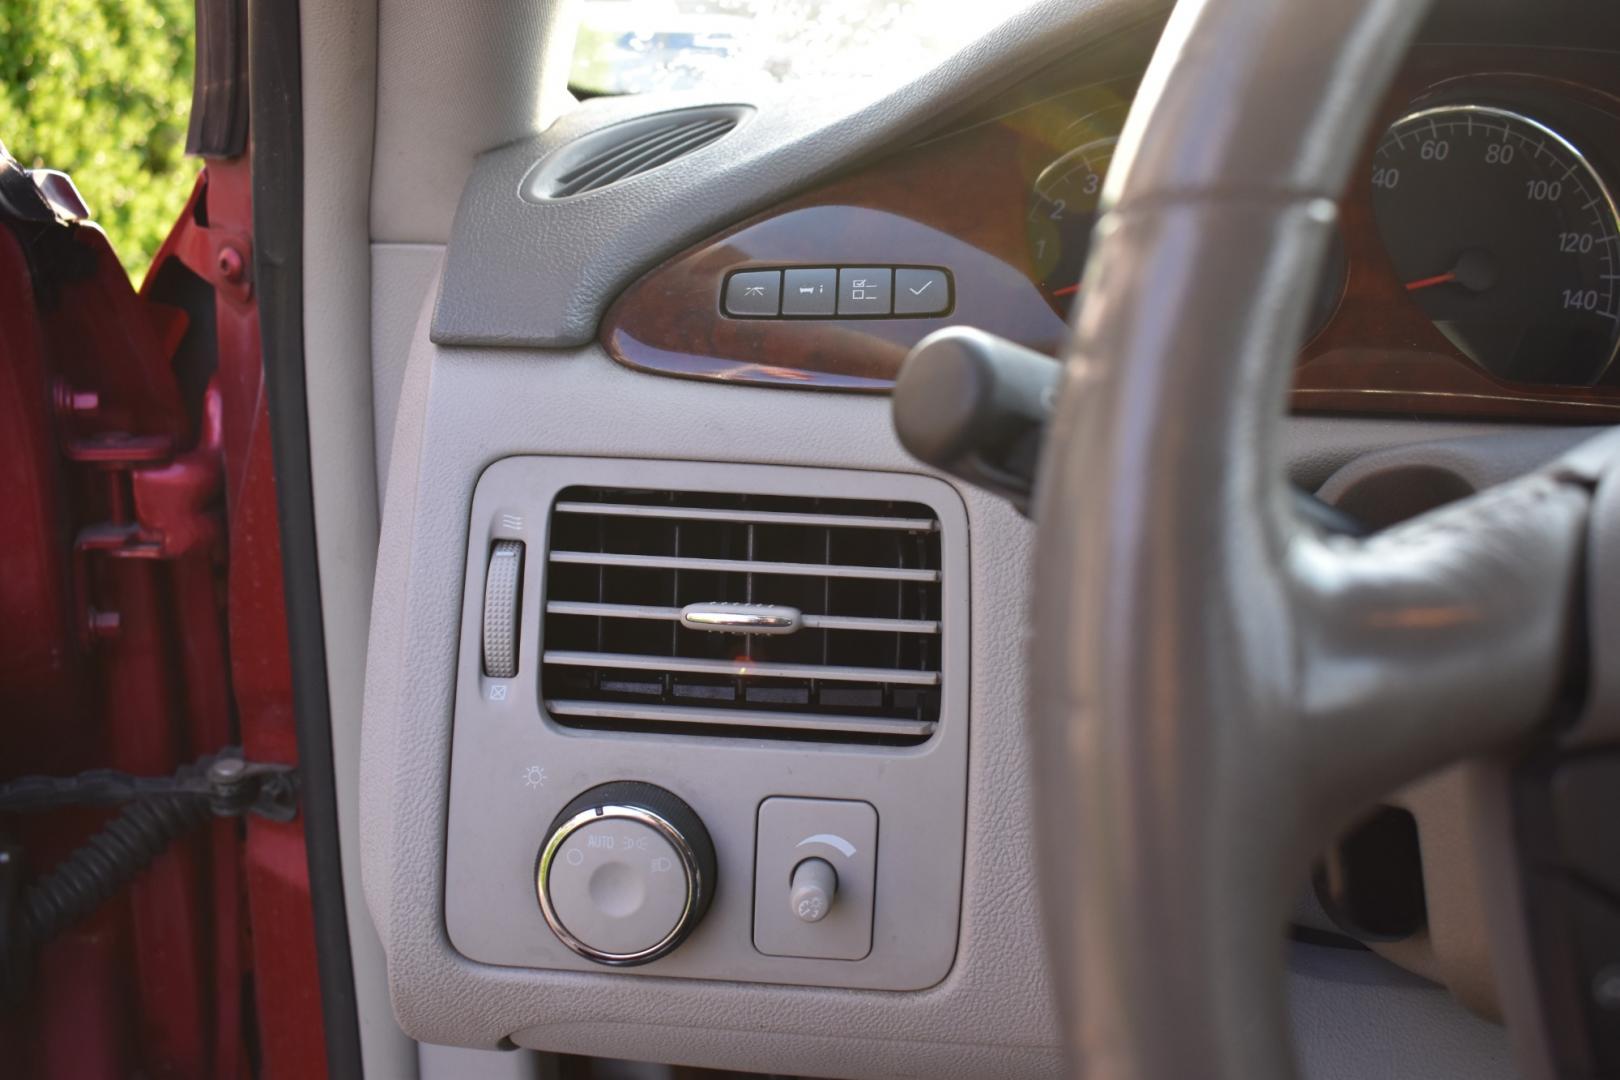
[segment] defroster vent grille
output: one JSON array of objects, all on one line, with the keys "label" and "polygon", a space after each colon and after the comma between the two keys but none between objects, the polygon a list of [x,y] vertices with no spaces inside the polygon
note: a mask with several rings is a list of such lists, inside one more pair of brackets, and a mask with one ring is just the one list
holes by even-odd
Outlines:
[{"label": "defroster vent grille", "polygon": [[737,127],[749,110],[739,106],[710,106],[659,113],[616,124],[585,135],[540,162],[523,186],[525,197],[533,200],[562,199],[591,192],[651,171],[713,143]]},{"label": "defroster vent grille", "polygon": [[910,745],[928,739],[940,719],[941,681],[941,533],[934,513],[922,504],[868,500],[652,491],[575,487],[563,491],[552,509],[546,582],[541,689],[549,712],[559,724],[589,728]]}]

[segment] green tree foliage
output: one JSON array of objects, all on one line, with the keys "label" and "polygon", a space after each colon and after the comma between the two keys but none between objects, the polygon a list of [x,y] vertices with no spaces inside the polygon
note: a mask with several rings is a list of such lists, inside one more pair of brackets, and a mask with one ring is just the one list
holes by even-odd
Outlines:
[{"label": "green tree foliage", "polygon": [[184,157],[193,68],[193,0],[0,0],[0,141],[26,167],[52,167],[70,173],[130,274],[137,283],[184,205],[200,166]]}]

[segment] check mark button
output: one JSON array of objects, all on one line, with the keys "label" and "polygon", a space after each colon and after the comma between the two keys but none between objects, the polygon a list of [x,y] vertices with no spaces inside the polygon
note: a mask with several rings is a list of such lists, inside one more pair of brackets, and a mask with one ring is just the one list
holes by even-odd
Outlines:
[{"label": "check mark button", "polygon": [[914,315],[941,314],[951,309],[951,288],[950,281],[945,271],[936,269],[918,269],[900,268],[895,271],[895,290],[894,313]]}]

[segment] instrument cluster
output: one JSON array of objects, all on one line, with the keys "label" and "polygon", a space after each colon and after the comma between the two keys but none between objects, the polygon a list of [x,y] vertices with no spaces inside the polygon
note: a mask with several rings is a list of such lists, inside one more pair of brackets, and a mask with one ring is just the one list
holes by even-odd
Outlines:
[{"label": "instrument cluster", "polygon": [[[1464,359],[1483,377],[1514,385],[1577,388],[1606,385],[1620,338],[1620,218],[1609,177],[1620,117],[1545,79],[1489,74],[1441,84],[1418,95],[1381,131],[1345,196],[1344,228],[1320,275],[1309,338],[1315,340],[1340,313],[1350,278],[1357,277],[1358,303],[1343,315],[1361,322],[1405,326],[1406,339],[1367,341],[1422,363],[1424,357]],[[1080,293],[1091,234],[1126,108],[1122,101],[1096,103],[1094,93],[1074,95],[1056,155],[1037,171],[1029,191],[1026,217],[1030,274],[1052,306],[1063,312]],[[1342,327],[1340,346],[1354,345],[1354,327]],[[1434,333],[1413,330],[1421,318]]]}]

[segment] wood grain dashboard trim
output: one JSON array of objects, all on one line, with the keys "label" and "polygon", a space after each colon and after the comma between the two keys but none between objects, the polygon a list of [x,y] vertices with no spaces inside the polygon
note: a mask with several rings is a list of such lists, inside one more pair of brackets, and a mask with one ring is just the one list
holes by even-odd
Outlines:
[{"label": "wood grain dashboard trim", "polygon": [[[1016,131],[1001,125],[986,125],[918,148],[786,202],[664,263],[634,284],[609,308],[602,336],[610,355],[632,367],[664,374],[820,389],[887,391],[909,348],[927,334],[948,325],[971,325],[1056,353],[1066,324],[1033,284],[1023,232],[1024,195],[1029,181],[1020,164],[1030,151]],[[733,270],[839,266],[919,265],[948,267],[954,279],[955,308],[947,317],[780,319],[727,318],[720,308],[721,283]]]},{"label": "wood grain dashboard trim", "polygon": [[[807,389],[886,393],[911,345],[947,325],[971,325],[1052,355],[1062,347],[1066,319],[1040,285],[1027,238],[1031,188],[1041,168],[1080,141],[1076,128],[1104,116],[1115,125],[1135,86],[1127,76],[1081,86],[975,126],[917,145],[769,209],[663,263],[634,283],[609,310],[600,333],[609,355],[632,368],[668,375]],[[1582,422],[1620,421],[1620,373],[1590,388],[1507,383],[1486,373],[1457,350],[1407,297],[1384,250],[1365,186],[1357,183],[1340,203],[1345,280],[1326,321],[1302,349],[1290,406],[1297,412]],[[1533,48],[1421,45],[1412,50],[1381,117],[1389,123],[1419,102],[1454,100],[1460,95],[1558,100],[1613,119],[1615,145],[1620,148],[1620,65],[1611,53]],[[949,267],[955,279],[956,309],[946,318],[776,320],[727,318],[720,308],[720,285],[731,271],[759,268],[905,264]],[[1369,140],[1359,177],[1368,176],[1375,137]],[[1620,179],[1620,160],[1610,160],[1610,175]]]}]

